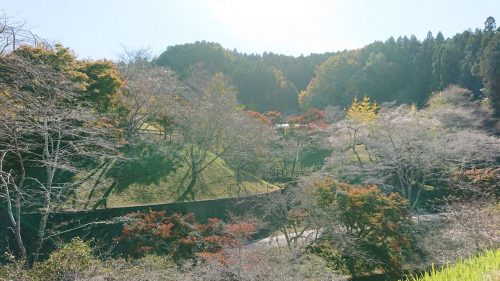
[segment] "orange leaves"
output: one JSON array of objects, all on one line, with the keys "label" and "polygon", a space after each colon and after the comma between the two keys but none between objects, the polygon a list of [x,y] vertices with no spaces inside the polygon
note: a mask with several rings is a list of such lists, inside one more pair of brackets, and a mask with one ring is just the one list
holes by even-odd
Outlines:
[{"label": "orange leaves", "polygon": [[323,191],[318,194],[320,202],[327,209],[330,205],[338,214],[340,220],[350,236],[355,238],[357,245],[369,254],[381,262],[384,269],[389,270],[399,270],[402,264],[402,248],[409,246],[410,241],[409,232],[409,228],[411,224],[411,217],[409,216],[407,200],[403,199],[400,195],[395,193],[389,194],[385,194],[376,186],[356,186],[338,182],[332,179],[327,178],[315,182],[315,185],[318,190]]},{"label": "orange leaves", "polygon": [[174,225],[171,223],[166,224],[162,223],[158,226],[157,232],[156,230],[155,235],[156,235],[162,238],[169,238],[171,235],[171,229]]},{"label": "orange leaves", "polygon": [[234,238],[227,235],[211,235],[213,236],[204,237],[203,240],[206,244],[207,248],[218,249],[225,247],[235,247],[238,243]]},{"label": "orange leaves", "polygon": [[273,124],[277,124],[281,122],[282,116],[282,114],[280,112],[276,111],[268,111],[264,113],[264,117],[265,116],[270,120],[271,120]]},{"label": "orange leaves", "polygon": [[185,246],[192,246],[196,245],[197,242],[195,237],[187,236],[189,237],[179,239],[179,243]]},{"label": "orange leaves", "polygon": [[121,238],[130,236],[132,232],[129,226],[125,225],[122,230],[122,235],[119,239]]},{"label": "orange leaves", "polygon": [[316,108],[311,108],[313,109],[310,109],[304,113],[303,114],[303,118],[305,123],[314,123],[320,121],[324,118],[324,112]]},{"label": "orange leaves", "polygon": [[223,238],[222,240],[221,236],[211,235],[213,236],[204,237],[203,240],[208,243],[215,244],[222,244],[223,242]]},{"label": "orange leaves", "polygon": [[241,239],[245,239],[245,240],[251,236],[251,234],[255,233],[257,229],[256,225],[254,223],[242,222],[240,223],[227,224],[225,227],[225,232],[229,235],[236,238]]},{"label": "orange leaves", "polygon": [[228,263],[228,258],[223,250],[221,250],[214,253],[206,252],[202,252],[195,254],[199,257],[206,261],[216,261],[221,264],[224,265]]},{"label": "orange leaves", "polygon": [[221,220],[217,218],[209,218],[207,224],[205,225],[212,226],[219,225],[221,222]]},{"label": "orange leaves", "polygon": [[313,129],[317,127],[323,128],[329,125],[324,121],[324,112],[316,108],[312,108],[302,114],[293,116],[289,116],[286,120],[288,124],[293,125],[306,125],[308,129]]},{"label": "orange leaves", "polygon": [[165,216],[165,211],[161,211],[159,212],[150,212],[145,215],[143,220],[146,224],[150,224],[155,222],[160,219],[164,216]]},{"label": "orange leaves", "polygon": [[189,250],[183,249],[187,246],[190,247],[196,243],[195,239],[191,237],[191,233],[196,231],[196,227],[193,223],[195,218],[191,215],[182,215],[175,213],[168,217],[165,211],[150,211],[147,213],[133,213],[128,216],[136,219],[123,227],[122,234],[117,240],[121,247],[125,248],[125,251],[134,256],[139,256],[148,253],[155,253],[164,254],[162,253],[178,254],[182,256],[189,255]]},{"label": "orange leaves", "polygon": [[290,116],[286,118],[287,123],[290,124],[294,125],[297,124],[304,124],[304,119],[303,115],[298,115],[294,116]]},{"label": "orange leaves", "polygon": [[[306,108],[309,106],[309,102],[308,99],[310,98],[311,94],[311,93],[305,90],[301,90],[298,95],[298,100],[299,104],[302,108]],[[312,78],[310,84],[313,84],[314,82],[314,78]]]},{"label": "orange leaves", "polygon": [[256,119],[262,123],[266,125],[272,125],[272,121],[269,118],[262,114],[258,112],[249,110],[245,112],[251,117]]},{"label": "orange leaves", "polygon": [[123,226],[122,234],[117,240],[122,248],[132,256],[140,256],[149,253],[172,255],[176,260],[191,259],[197,256],[206,258],[213,257],[218,257],[224,247],[239,247],[257,231],[256,223],[248,222],[225,224],[219,219],[215,218],[210,218],[206,224],[201,224],[197,222],[193,214],[182,215],[175,213],[169,216],[163,211],[150,211],[147,213],[134,213],[128,216],[137,219]]}]

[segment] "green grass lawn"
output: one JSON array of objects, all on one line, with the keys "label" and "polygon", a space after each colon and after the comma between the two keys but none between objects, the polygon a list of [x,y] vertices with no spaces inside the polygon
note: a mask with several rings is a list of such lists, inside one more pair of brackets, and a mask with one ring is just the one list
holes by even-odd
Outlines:
[{"label": "green grass lawn", "polygon": [[405,279],[407,281],[500,281],[500,248],[495,251],[488,251],[482,255],[464,260],[452,265],[448,265],[441,268],[436,268],[433,266],[431,270],[426,272],[421,276],[416,276]]},{"label": "green grass lawn", "polygon": [[[236,185],[235,174],[233,170],[221,159],[217,159],[214,163],[209,166],[202,174],[195,188],[195,200],[201,200],[241,196],[267,192],[279,189],[280,187],[262,180],[248,173],[243,173],[243,180],[240,186]],[[113,192],[108,199],[108,207],[117,207],[174,202],[184,191],[183,187],[179,188],[180,183],[187,170],[187,167],[180,167],[174,172],[160,179],[156,183],[146,184],[133,184],[120,192]],[[78,208],[82,207],[91,189],[90,185],[80,189],[77,195]],[[92,202],[94,202],[102,196],[105,188],[111,184],[110,179],[104,179],[101,185],[103,187],[95,191]],[[92,203],[88,205],[92,207]]]}]

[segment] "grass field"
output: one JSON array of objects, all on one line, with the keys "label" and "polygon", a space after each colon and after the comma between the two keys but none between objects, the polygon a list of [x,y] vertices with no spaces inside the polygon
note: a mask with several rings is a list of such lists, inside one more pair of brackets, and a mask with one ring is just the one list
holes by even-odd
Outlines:
[{"label": "grass field", "polygon": [[464,260],[452,265],[448,265],[442,268],[436,268],[433,266],[431,270],[426,272],[421,276],[416,276],[405,279],[407,281],[500,281],[500,248],[495,251],[488,251],[482,255]]},{"label": "grass field", "polygon": [[[248,173],[244,173],[242,183],[238,186],[236,184],[234,171],[221,159],[217,159],[214,163],[209,166],[202,174],[195,188],[195,200],[201,200],[240,196],[267,192],[279,189],[280,187],[262,180]],[[183,187],[179,188],[181,180],[187,171],[187,167],[180,167],[175,172],[159,180],[155,183],[147,184],[133,184],[120,192],[113,192],[108,199],[108,207],[118,207],[149,204],[154,204],[174,202],[184,191]],[[78,207],[82,207],[91,189],[90,185],[83,188],[78,192],[77,197]],[[110,179],[104,179],[101,184],[102,188],[96,190],[92,200],[89,206],[92,206],[94,202],[101,197],[104,192],[105,187],[111,184]]]}]

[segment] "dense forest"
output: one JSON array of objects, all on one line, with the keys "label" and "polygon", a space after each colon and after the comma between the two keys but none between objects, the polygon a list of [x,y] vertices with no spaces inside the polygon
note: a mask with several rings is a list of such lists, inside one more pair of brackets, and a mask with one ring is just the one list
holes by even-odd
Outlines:
[{"label": "dense forest", "polygon": [[440,31],[435,37],[430,31],[425,39],[419,41],[415,36],[392,38],[372,43],[360,49],[334,53],[314,54],[307,56],[294,57],[270,53],[248,55],[225,49],[217,43],[204,42],[171,46],[153,61],[158,65],[169,67],[183,77],[187,77],[191,70],[200,67],[212,73],[221,72],[227,75],[238,90],[238,100],[250,109],[262,112],[272,110],[288,114],[294,114],[313,107],[322,108],[333,105],[348,106],[355,96],[361,97],[365,95],[380,102],[414,103],[420,106],[424,105],[432,92],[443,89],[450,84],[459,85],[472,91],[475,99],[488,98],[498,113],[500,107],[498,93],[498,51],[500,38],[494,18],[488,18],[483,29],[468,30],[446,39]]},{"label": "dense forest", "polygon": [[[0,280],[401,280],[439,280],[444,274],[461,281],[496,280],[500,263],[500,170],[499,165],[500,137],[500,31],[492,17],[487,18],[483,28],[465,31],[449,38],[429,32],[424,40],[406,36],[375,42],[359,49],[295,57],[271,53],[247,54],[229,50],[219,44],[204,41],[169,47],[155,58],[145,50],[126,50],[117,61],[81,59],[67,46],[48,43],[5,15],[0,24],[0,252]],[[435,268],[447,265],[439,274]]]}]

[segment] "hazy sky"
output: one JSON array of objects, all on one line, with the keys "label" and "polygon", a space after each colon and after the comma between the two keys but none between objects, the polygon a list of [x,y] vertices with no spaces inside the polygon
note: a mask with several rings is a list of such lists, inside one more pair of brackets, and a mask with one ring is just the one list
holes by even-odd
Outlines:
[{"label": "hazy sky", "polygon": [[469,28],[483,27],[487,16],[494,16],[500,24],[500,0],[377,0],[199,0],[18,0],[0,0],[0,7],[8,16],[25,21],[34,33],[52,42],[60,42],[73,49],[80,58],[116,58],[124,46],[128,49],[149,48],[154,55],[160,54],[167,46],[204,40],[218,42],[226,48],[248,53],[270,52],[294,55],[358,48],[377,40],[384,40],[391,36],[415,35],[421,40],[429,30],[435,34],[441,30],[446,38]]}]

